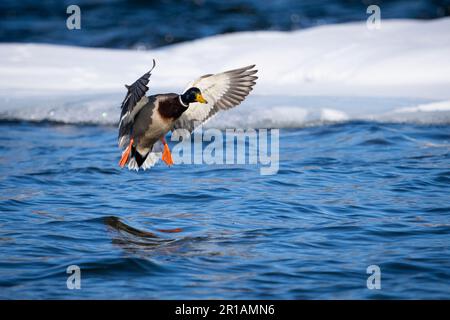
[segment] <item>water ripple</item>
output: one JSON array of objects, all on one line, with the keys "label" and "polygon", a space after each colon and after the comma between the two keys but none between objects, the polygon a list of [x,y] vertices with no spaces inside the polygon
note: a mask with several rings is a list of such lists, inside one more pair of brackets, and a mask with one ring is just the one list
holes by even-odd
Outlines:
[{"label": "water ripple", "polygon": [[[140,174],[117,168],[116,128],[96,126],[65,126],[50,124],[2,123],[0,127],[3,144],[0,171],[0,272],[1,298],[186,298],[252,298],[256,299],[337,298],[448,298],[450,270],[450,208],[447,204],[450,175],[447,126],[423,126],[358,122],[280,131],[280,170],[276,176],[260,176],[257,166],[231,166],[179,165],[169,168],[162,164]],[[374,263],[382,269],[382,290],[376,293],[366,288],[366,267]],[[66,290],[66,267],[77,264],[82,270],[82,290]],[[13,152],[16,143],[25,146],[18,152]]]}]

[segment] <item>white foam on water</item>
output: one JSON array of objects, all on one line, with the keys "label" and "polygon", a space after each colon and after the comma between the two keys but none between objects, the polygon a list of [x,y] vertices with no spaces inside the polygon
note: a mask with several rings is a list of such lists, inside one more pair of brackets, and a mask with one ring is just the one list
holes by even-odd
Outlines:
[{"label": "white foam on water", "polygon": [[149,94],[168,92],[180,92],[189,81],[203,74],[216,72],[257,63],[259,77],[255,89],[241,106],[221,114],[209,122],[207,126],[226,127],[297,127],[312,123],[359,120],[398,121],[429,123],[448,123],[450,118],[450,32],[450,18],[429,21],[407,20],[383,20],[381,30],[367,30],[365,22],[321,26],[293,32],[249,32],[221,35],[153,50],[142,51],[87,48],[33,44],[0,44],[0,119],[15,119],[35,121],[49,120],[70,123],[87,123],[114,124],[118,122],[120,104],[125,94],[124,84],[133,82],[151,67],[153,57],[158,62],[151,79]]}]

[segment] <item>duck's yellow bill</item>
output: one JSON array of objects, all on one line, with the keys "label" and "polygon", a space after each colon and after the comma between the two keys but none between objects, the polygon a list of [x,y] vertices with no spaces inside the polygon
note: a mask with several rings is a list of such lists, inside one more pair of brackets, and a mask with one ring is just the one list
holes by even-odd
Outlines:
[{"label": "duck's yellow bill", "polygon": [[204,98],[200,93],[197,93],[196,96],[196,100],[197,102],[206,104],[207,102]]}]

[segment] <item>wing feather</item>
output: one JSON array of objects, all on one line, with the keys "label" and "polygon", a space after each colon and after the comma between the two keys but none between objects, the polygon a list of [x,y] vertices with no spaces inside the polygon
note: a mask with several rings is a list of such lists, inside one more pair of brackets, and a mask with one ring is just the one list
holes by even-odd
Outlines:
[{"label": "wing feather", "polygon": [[252,90],[258,78],[256,75],[257,70],[253,69],[256,65],[252,65],[216,74],[207,74],[190,83],[185,90],[194,87],[199,88],[203,96],[208,102],[207,104],[191,103],[187,111],[175,122],[174,129],[183,128],[192,132],[196,126],[208,120],[221,110],[226,110],[234,107],[240,104]]},{"label": "wing feather", "polygon": [[121,112],[119,124],[119,132],[118,136],[119,142],[119,146],[122,147],[129,143],[129,138],[130,132],[134,118],[140,110],[148,101],[146,94],[149,88],[147,87],[151,74],[151,73],[155,66],[155,60],[153,60],[153,65],[150,71],[149,71],[143,75],[131,85],[125,85],[128,91],[122,103],[121,108]]}]

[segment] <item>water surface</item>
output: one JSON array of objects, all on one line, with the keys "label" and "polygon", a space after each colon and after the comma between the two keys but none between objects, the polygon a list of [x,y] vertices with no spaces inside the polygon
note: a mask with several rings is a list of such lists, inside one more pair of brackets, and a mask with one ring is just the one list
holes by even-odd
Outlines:
[{"label": "water surface", "polygon": [[[161,163],[150,171],[138,173],[122,170],[117,165],[120,153],[116,146],[116,129],[108,126],[63,125],[49,123],[1,122],[0,127],[0,298],[64,298],[147,298],[154,299],[199,298],[250,299],[347,298],[450,298],[450,217],[449,194],[450,172],[450,126],[351,122],[280,131],[280,170],[276,176],[260,176],[257,166],[177,165],[169,169]],[[368,290],[366,268],[374,264],[380,266],[382,274],[382,290]],[[80,266],[82,274],[81,290],[68,290],[66,268],[74,264]]]}]

